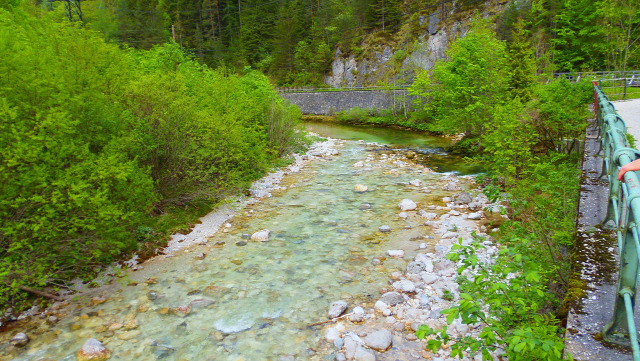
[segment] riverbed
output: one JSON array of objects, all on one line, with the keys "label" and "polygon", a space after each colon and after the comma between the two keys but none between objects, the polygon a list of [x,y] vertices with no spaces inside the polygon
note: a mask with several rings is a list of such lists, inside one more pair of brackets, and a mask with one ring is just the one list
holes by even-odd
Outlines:
[{"label": "riverbed", "polygon": [[[331,302],[345,300],[351,311],[356,305],[365,308],[369,319],[375,303],[385,292],[393,290],[391,278],[405,272],[408,263],[421,253],[435,252],[442,238],[442,229],[425,223],[426,211],[442,214],[450,211],[446,200],[465,190],[474,197],[479,193],[472,177],[460,177],[479,172],[480,168],[447,154],[444,150],[450,140],[393,129],[312,124],[307,128],[322,135],[342,139],[333,141],[331,149],[286,172],[278,185],[270,184],[267,192],[259,192],[261,197],[244,202],[216,233],[198,235],[192,245],[152,259],[134,271],[122,271],[110,284],[91,289],[32,317],[0,338],[0,360],[76,360],[75,354],[89,338],[97,338],[111,353],[111,360],[334,360],[341,351],[325,339],[326,327],[313,325],[328,320],[327,311]],[[31,338],[26,347],[13,347],[7,340],[21,330]],[[397,206],[403,199],[415,202],[418,208],[402,212]],[[263,241],[252,239],[252,234],[267,229],[270,237]],[[390,250],[403,252],[392,255]]]}]

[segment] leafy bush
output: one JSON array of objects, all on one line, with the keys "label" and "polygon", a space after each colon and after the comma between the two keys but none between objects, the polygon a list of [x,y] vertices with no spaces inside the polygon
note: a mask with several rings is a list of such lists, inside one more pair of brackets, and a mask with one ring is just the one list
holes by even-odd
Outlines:
[{"label": "leafy bush", "polygon": [[564,78],[552,79],[548,84],[538,86],[535,92],[536,98],[532,107],[534,111],[533,117],[533,125],[536,131],[540,136],[540,143],[543,148],[567,153],[575,151],[577,142],[583,135],[587,125],[588,111],[587,104],[593,101],[593,89],[591,83],[587,81],[583,81],[573,84]]},{"label": "leafy bush", "polygon": [[242,76],[212,70],[199,64],[180,50],[176,43],[156,47],[149,51],[124,50],[104,42],[97,33],[55,20],[55,13],[42,12],[28,4],[22,9],[0,10],[0,193],[0,304],[7,306],[23,298],[19,288],[44,286],[53,282],[90,274],[97,266],[110,262],[159,234],[148,214],[155,209],[161,213],[173,206],[208,203],[245,186],[265,172],[277,158],[296,146],[298,137],[295,128],[300,112],[280,99],[264,75],[249,71]]}]

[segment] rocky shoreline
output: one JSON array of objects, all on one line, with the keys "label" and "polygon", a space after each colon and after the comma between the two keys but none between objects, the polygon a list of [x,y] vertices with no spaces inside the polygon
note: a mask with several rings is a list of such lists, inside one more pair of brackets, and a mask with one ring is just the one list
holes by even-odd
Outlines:
[{"label": "rocky shoreline", "polygon": [[[473,178],[450,175],[445,177],[446,183],[441,189],[453,195],[441,198],[444,207],[431,204],[418,205],[413,201],[405,199],[398,204],[399,218],[408,219],[422,219],[428,230],[424,237],[429,240],[435,237],[426,234],[434,234],[437,241],[432,250],[427,250],[427,243],[420,243],[420,252],[408,262],[405,272],[391,273],[390,286],[371,308],[364,305],[349,305],[343,301],[336,301],[331,305],[327,314],[332,320],[323,330],[329,360],[354,360],[359,361],[428,359],[436,361],[451,361],[446,343],[436,354],[424,349],[427,340],[418,340],[414,333],[423,323],[433,329],[440,329],[447,324],[445,316],[440,312],[454,305],[459,299],[459,286],[456,279],[460,276],[470,276],[471,272],[467,269],[458,275],[457,269],[461,264],[447,260],[446,256],[451,250],[452,245],[461,241],[463,245],[469,245],[474,237],[483,239],[484,248],[477,251],[480,262],[490,263],[499,250],[488,233],[497,232],[497,228],[487,229],[486,218],[507,217],[500,216],[503,206],[490,203],[486,196],[477,190],[474,197],[470,191],[462,191]],[[465,325],[458,318],[447,327],[450,337],[476,336],[482,331],[482,325]],[[404,258],[404,250],[388,250],[386,256]],[[396,164],[408,161],[405,157],[390,156],[390,160]],[[464,360],[483,360],[481,355],[469,355],[465,354]],[[417,178],[409,184],[420,188],[422,182]],[[382,225],[379,232],[391,232],[390,227]],[[428,193],[433,190],[425,187],[424,192]],[[364,165],[355,163],[356,168]]]}]

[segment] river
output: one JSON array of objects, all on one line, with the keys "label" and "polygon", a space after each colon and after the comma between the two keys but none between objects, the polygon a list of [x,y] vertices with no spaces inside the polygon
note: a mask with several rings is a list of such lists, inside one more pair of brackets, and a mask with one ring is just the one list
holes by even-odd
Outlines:
[{"label": "river", "polygon": [[[433,246],[431,231],[419,217],[399,217],[397,204],[405,198],[423,205],[443,205],[442,198],[450,194],[441,189],[451,178],[444,172],[477,173],[481,169],[445,153],[444,148],[450,143],[446,139],[394,129],[317,123],[307,125],[308,129],[323,135],[343,139],[337,146],[339,154],[324,156],[282,179],[282,190],[274,191],[272,196],[238,210],[224,230],[203,239],[201,244],[180,250],[171,257],[159,256],[144,264],[142,269],[119,276],[111,284],[89,290],[68,302],[0,337],[0,360],[76,360],[75,353],[89,337],[99,339],[111,352],[111,360],[324,360],[332,351],[324,340],[321,327],[309,327],[314,323],[327,320],[327,307],[336,300],[370,307],[389,286],[390,273],[404,271],[407,263],[421,248]],[[18,330],[27,333],[32,341],[24,348],[11,347],[6,341]],[[248,236],[262,229],[270,229],[270,240],[266,242],[251,241]],[[393,258],[386,254],[391,249],[405,250],[405,257]],[[381,225],[388,225],[393,232],[383,233],[378,230]],[[367,192],[355,192],[357,184],[368,186]],[[473,187],[472,181],[464,181],[465,187]],[[408,184],[419,179],[421,186]],[[47,320],[53,314],[57,319]]]}]

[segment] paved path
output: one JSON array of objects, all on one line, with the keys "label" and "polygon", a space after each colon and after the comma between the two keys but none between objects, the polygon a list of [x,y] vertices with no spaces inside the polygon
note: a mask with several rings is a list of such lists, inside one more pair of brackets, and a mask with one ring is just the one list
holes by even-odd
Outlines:
[{"label": "paved path", "polygon": [[635,138],[636,142],[636,148],[640,148],[640,99],[634,99],[632,100],[620,101],[616,101],[612,102],[614,105],[616,110],[625,122],[627,127],[627,132],[631,134]]}]

